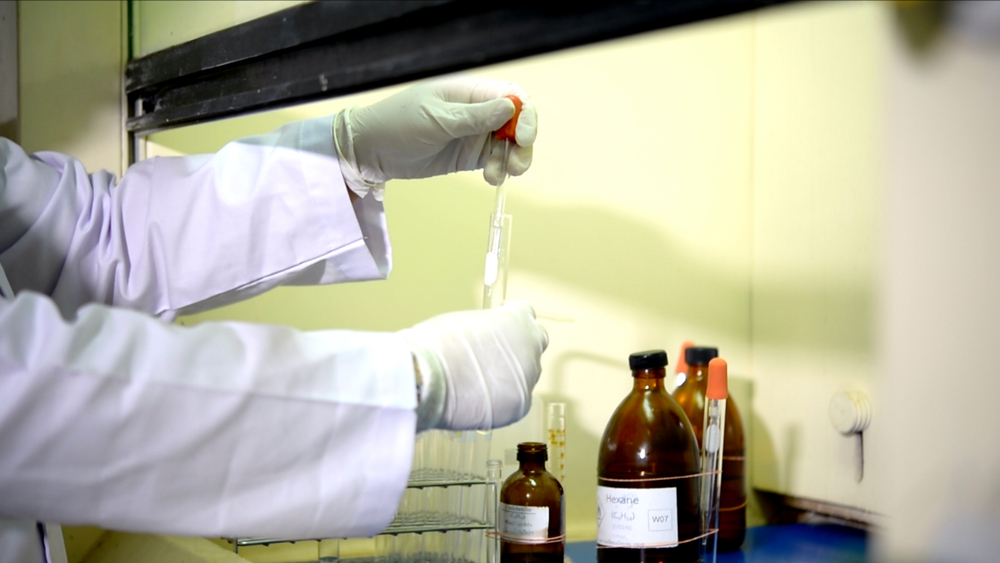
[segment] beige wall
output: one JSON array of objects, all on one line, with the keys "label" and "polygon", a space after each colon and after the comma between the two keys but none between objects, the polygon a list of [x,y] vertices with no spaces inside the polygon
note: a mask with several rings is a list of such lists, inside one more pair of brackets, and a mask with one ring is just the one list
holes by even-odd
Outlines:
[{"label": "beige wall", "polygon": [[[883,61],[880,44],[888,29],[887,11],[875,4],[858,2],[803,5],[761,12],[756,19],[752,212],[753,217],[752,343],[755,413],[753,483],[762,489],[869,510],[882,511],[875,494],[879,485],[870,472],[883,459],[883,420],[875,390],[875,287],[879,233],[877,226],[881,194]],[[875,415],[864,439],[869,476],[858,482],[858,438],[841,436],[826,415],[833,395],[845,391],[863,391],[874,401]]]},{"label": "beige wall", "polygon": [[19,30],[20,114],[21,143],[28,151],[55,150],[75,155],[91,170],[107,169],[120,174],[122,162],[121,126],[123,119],[121,98],[123,61],[122,42],[124,27],[122,6],[120,2],[80,1],[23,2],[19,3]]},{"label": "beige wall", "polygon": [[135,58],[176,45],[304,2],[306,0],[270,0],[236,1],[203,0],[196,2],[179,2],[175,0],[132,0],[131,5],[131,14],[133,29],[132,53]]}]

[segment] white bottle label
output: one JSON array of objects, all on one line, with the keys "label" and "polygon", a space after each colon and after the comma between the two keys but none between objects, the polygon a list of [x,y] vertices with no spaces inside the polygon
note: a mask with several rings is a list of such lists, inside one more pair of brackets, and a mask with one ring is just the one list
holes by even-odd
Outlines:
[{"label": "white bottle label", "polygon": [[543,540],[548,538],[549,518],[549,507],[535,507],[512,505],[505,503],[500,503],[499,520],[499,533],[504,539],[519,540]]},{"label": "white bottle label", "polygon": [[631,488],[617,488],[598,486],[597,491],[597,543],[603,546],[636,548],[673,547],[678,542],[677,509],[677,499],[676,488],[637,489]]}]

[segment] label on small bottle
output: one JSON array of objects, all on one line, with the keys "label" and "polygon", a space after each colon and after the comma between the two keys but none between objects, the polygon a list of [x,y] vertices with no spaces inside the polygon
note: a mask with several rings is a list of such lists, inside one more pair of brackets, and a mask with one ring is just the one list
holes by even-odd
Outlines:
[{"label": "label on small bottle", "polygon": [[508,540],[543,540],[548,538],[549,518],[549,507],[538,507],[511,505],[506,503],[500,503],[498,530],[502,538]]},{"label": "label on small bottle", "polygon": [[638,489],[632,488],[618,488],[597,486],[597,543],[602,546],[636,548],[673,547],[678,542],[677,509],[677,493],[675,488]]}]

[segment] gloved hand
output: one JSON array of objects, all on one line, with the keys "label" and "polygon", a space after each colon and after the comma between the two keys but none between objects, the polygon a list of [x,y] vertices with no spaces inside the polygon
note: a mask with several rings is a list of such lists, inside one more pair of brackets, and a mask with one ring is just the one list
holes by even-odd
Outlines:
[{"label": "gloved hand", "polygon": [[503,96],[514,94],[522,100],[522,107],[508,161],[508,174],[520,175],[530,166],[537,127],[537,112],[526,92],[516,84],[464,76],[458,76],[421,83],[370,106],[347,108],[337,115],[334,124],[334,138],[348,184],[356,193],[363,194],[391,179],[414,179],[483,168],[486,181],[494,185],[500,181],[503,144],[491,135],[514,115],[514,103]]},{"label": "gloved hand", "polygon": [[427,320],[401,332],[413,350],[420,382],[420,394],[418,408],[418,431],[434,428],[458,430],[495,428],[516,422],[527,414],[531,405],[531,394],[540,374],[540,357],[548,343],[547,332],[536,322],[533,308],[526,302],[508,302],[504,306],[493,309],[448,313]]}]

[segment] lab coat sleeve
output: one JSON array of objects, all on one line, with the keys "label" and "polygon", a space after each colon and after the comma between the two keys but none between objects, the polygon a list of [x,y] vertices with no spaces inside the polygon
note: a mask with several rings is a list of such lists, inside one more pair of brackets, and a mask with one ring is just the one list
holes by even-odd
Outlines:
[{"label": "lab coat sleeve", "polygon": [[385,278],[392,264],[382,204],[369,196],[351,204],[340,170],[332,138],[332,116],[290,123],[268,134],[236,140],[212,155],[152,158],[131,166],[120,182],[104,171],[89,175],[79,161],[60,153],[44,152],[28,155],[15,143],[0,138],[0,260],[15,291],[31,290],[51,296],[67,319],[82,305],[95,302],[126,307],[167,318],[227,304],[259,294],[280,284],[320,284]]},{"label": "lab coat sleeve", "polygon": [[72,524],[89,523],[111,529],[222,537],[273,536],[291,538],[370,536],[387,526],[404,490],[412,456],[415,422],[412,359],[408,346],[398,334],[339,331],[302,332],[281,327],[239,323],[206,323],[193,327],[177,326],[136,312],[100,305],[83,306],[73,321],[65,321],[50,298],[24,290],[13,300],[0,300],[0,517],[26,518]]}]

